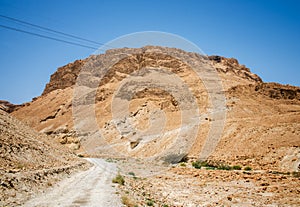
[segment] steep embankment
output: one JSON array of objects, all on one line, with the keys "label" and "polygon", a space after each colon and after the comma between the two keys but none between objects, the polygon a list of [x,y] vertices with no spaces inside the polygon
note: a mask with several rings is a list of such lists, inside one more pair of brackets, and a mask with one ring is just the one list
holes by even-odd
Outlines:
[{"label": "steep embankment", "polygon": [[51,142],[46,136],[38,133],[2,110],[0,110],[0,137],[1,141],[0,146],[0,192],[1,190],[0,206],[15,206],[21,204],[34,194],[41,191],[66,175],[78,169],[82,169],[86,162],[81,161],[74,155],[63,147]]},{"label": "steep embankment", "polygon": [[226,124],[222,138],[219,143],[218,147],[211,158],[225,161],[229,161],[236,164],[249,165],[257,169],[275,169],[281,171],[300,171],[300,88],[291,86],[283,85],[275,83],[258,83],[260,84],[240,85],[229,89],[227,93],[227,104],[228,110]]}]

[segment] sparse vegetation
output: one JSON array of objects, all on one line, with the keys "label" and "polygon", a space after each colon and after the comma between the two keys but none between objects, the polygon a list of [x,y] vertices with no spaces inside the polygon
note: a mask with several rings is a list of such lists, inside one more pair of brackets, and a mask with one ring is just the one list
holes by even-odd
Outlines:
[{"label": "sparse vegetation", "polygon": [[199,161],[195,161],[197,162],[192,162],[192,166],[197,169],[201,169],[201,162]]},{"label": "sparse vegetation", "polygon": [[292,172],[293,177],[300,178],[300,172]]},{"label": "sparse vegetation", "polygon": [[241,170],[242,168],[242,167],[238,165],[235,165],[231,168],[234,170]]},{"label": "sparse vegetation", "polygon": [[186,167],[186,163],[182,162],[179,164],[181,167]]},{"label": "sparse vegetation", "polygon": [[25,165],[19,162],[17,165],[18,170],[19,169],[21,169],[25,168]]},{"label": "sparse vegetation", "polygon": [[253,169],[251,167],[247,166],[243,169],[246,171],[251,171]]},{"label": "sparse vegetation", "polygon": [[206,161],[199,161],[201,166],[204,167],[216,167],[210,164]]},{"label": "sparse vegetation", "polygon": [[111,158],[107,158],[106,161],[106,162],[115,163],[116,161],[115,160]]},{"label": "sparse vegetation", "polygon": [[112,182],[115,183],[119,183],[117,184],[124,185],[125,184],[125,180],[122,175],[118,174],[117,175],[115,178],[113,178]]},{"label": "sparse vegetation", "polygon": [[133,172],[129,172],[128,175],[130,175],[134,177],[135,175],[135,173]]},{"label": "sparse vegetation", "polygon": [[147,206],[154,206],[154,202],[151,200],[149,200],[146,202]]},{"label": "sparse vegetation", "polygon": [[192,163],[192,166],[197,169],[201,169],[201,167],[203,167],[208,170],[237,170],[241,170],[242,168],[241,166],[237,165],[231,166],[224,163],[219,162],[205,161],[197,161]]},{"label": "sparse vegetation", "polygon": [[272,174],[278,174],[285,175],[289,175],[292,173],[288,172],[283,172],[275,171],[271,171]]},{"label": "sparse vegetation", "polygon": [[225,164],[220,164],[222,165],[216,166],[216,169],[221,170],[230,170],[234,169],[230,166]]},{"label": "sparse vegetation", "polygon": [[137,207],[139,206],[135,204],[131,199],[126,196],[122,196],[121,199],[122,202],[125,206],[130,207]]},{"label": "sparse vegetation", "polygon": [[130,175],[134,178],[132,179],[137,179],[137,178],[134,172],[129,172],[128,175]]},{"label": "sparse vegetation", "polygon": [[195,161],[197,162],[193,162],[192,165],[194,167],[197,169],[201,169],[201,167],[205,167],[207,169],[220,169],[218,168],[222,166],[220,165],[218,165],[210,163],[207,161]]}]

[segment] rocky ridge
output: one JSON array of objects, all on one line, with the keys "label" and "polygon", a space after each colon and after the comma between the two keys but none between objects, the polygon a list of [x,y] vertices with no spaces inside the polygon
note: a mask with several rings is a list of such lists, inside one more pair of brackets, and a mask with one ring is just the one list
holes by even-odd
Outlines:
[{"label": "rocky ridge", "polygon": [[6,111],[6,112],[10,113],[17,110],[25,105],[26,104],[16,105],[11,103],[7,101],[1,100],[0,101],[0,110]]}]

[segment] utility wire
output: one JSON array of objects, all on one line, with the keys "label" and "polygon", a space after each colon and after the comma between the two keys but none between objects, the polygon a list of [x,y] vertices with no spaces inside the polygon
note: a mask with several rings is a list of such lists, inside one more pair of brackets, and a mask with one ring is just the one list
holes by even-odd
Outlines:
[{"label": "utility wire", "polygon": [[97,50],[99,48],[94,47],[81,44],[73,42],[60,39],[52,37],[51,37],[44,35],[32,32],[27,31],[20,29],[16,28],[3,25],[0,24],[0,27],[15,31],[16,31],[28,34],[35,36],[36,36],[48,39],[54,40],[60,42],[66,43],[69,44],[83,47],[91,49],[93,49]]},{"label": "utility wire", "polygon": [[[80,44],[87,44],[87,42],[79,40],[69,37],[67,37],[63,35],[58,34],[38,28],[27,25],[25,25],[21,23],[17,22],[12,22],[16,24],[17,25],[8,25],[4,24],[7,26],[14,27],[20,29],[21,29],[35,33],[37,33],[52,37],[57,38],[59,38],[68,41],[73,41]],[[96,45],[92,44],[92,46],[99,47]],[[1,16],[0,19],[1,21]]]},{"label": "utility wire", "polygon": [[[69,34],[55,30],[42,26],[35,24],[27,22],[22,20],[7,16],[3,15],[0,14],[0,17],[3,18],[16,22],[17,22],[34,27],[44,30],[48,31],[62,35],[77,39],[85,41],[90,43],[97,44],[97,46],[101,45],[106,46],[106,44],[105,44],[91,40],[83,38],[70,34]],[[107,47],[109,47],[108,45]]]}]

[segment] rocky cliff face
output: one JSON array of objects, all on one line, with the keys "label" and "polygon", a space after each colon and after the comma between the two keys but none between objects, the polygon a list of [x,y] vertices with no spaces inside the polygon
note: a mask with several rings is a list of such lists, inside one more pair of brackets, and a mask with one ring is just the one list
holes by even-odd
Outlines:
[{"label": "rocky cliff face", "polygon": [[7,101],[1,100],[0,101],[0,110],[6,111],[6,112],[10,113],[23,107],[24,105],[25,107],[25,104],[17,105],[11,103]]},{"label": "rocky cliff face", "polygon": [[240,65],[237,59],[233,58],[227,58],[219,56],[211,56],[207,57],[211,60],[212,60],[212,63],[218,72],[223,73],[230,73],[234,75],[235,76],[242,77],[242,78],[257,82],[262,82],[262,80],[258,75],[251,73],[249,68],[248,68],[244,65]]},{"label": "rocky cliff face", "polygon": [[71,63],[68,64],[57,69],[57,71],[53,74],[51,75],[50,80],[50,81],[46,86],[42,94],[43,95],[45,95],[52,91],[60,89],[64,89],[71,86],[75,84],[76,80],[81,68],[83,65],[85,61],[83,60],[76,60],[75,62]]},{"label": "rocky cliff face", "polygon": [[[128,48],[110,50],[100,56],[92,56],[84,60],[74,62],[60,68],[53,74],[42,95],[32,102],[12,114],[39,131],[46,133],[73,149],[82,151],[81,142],[86,139],[86,135],[77,133],[74,128],[72,106],[74,86],[79,73],[86,63],[98,66],[111,58],[114,53],[124,53],[130,51],[134,54],[127,57],[113,65],[98,85],[95,100],[95,107],[97,123],[101,131],[106,137],[106,141],[118,151],[131,156],[146,157],[158,154],[160,150],[170,145],[177,134],[181,124],[181,109],[177,99],[165,90],[159,90],[149,87],[136,93],[129,99],[127,93],[120,91],[119,96],[122,100],[130,99],[129,112],[124,119],[117,119],[112,116],[112,102],[118,89],[130,75],[136,74],[136,81],[147,77],[147,72],[141,70],[145,68],[153,68],[164,69],[177,76],[184,81],[195,98],[201,114],[201,125],[194,144],[188,152],[188,157],[198,157],[214,119],[209,116],[210,101],[204,84],[188,65],[173,57],[179,54],[191,58],[194,62],[203,61],[203,57],[197,54],[185,52],[179,49],[147,46],[143,48],[132,49]],[[276,169],[297,170],[299,160],[296,152],[299,148],[300,127],[299,123],[300,117],[300,109],[299,88],[272,83],[263,83],[260,77],[252,73],[246,66],[239,64],[236,59],[217,56],[209,56],[210,64],[217,72],[221,79],[226,97],[226,122],[222,137],[210,159],[239,164],[248,165],[260,169]],[[139,139],[142,135],[134,131],[127,130],[121,135],[116,127],[121,125],[124,129],[132,123],[137,129],[144,130],[150,127],[151,120],[156,121],[156,117],[151,117],[150,114],[155,114],[157,110],[163,110],[167,121],[163,131],[164,136],[157,139],[150,139],[146,142]],[[83,121],[88,113],[82,108],[81,113]],[[104,147],[102,152],[111,151]],[[184,105],[190,102],[184,98]],[[163,78],[158,75],[154,79]],[[87,105],[83,100],[82,106]],[[153,125],[159,129],[160,125]]]},{"label": "rocky cliff face", "polygon": [[[182,50],[171,48],[166,48],[162,51],[160,51],[161,47],[148,46],[143,48],[133,49],[129,49],[132,53],[136,53],[136,55],[132,57],[125,60],[120,61],[109,74],[108,73],[106,79],[119,78],[118,73],[129,74],[134,71],[140,68],[148,66],[157,67],[165,67],[172,68],[172,72],[177,72],[174,70],[179,70],[182,65],[180,61],[174,59],[170,59],[170,56],[161,54],[166,53],[175,54]],[[92,56],[88,58],[83,60],[77,60],[74,62],[61,67],[57,69],[55,73],[51,75],[50,82],[46,86],[42,94],[45,95],[55,90],[62,89],[73,86],[75,83],[79,73],[84,64],[88,62],[97,57]],[[240,79],[244,79],[247,83],[254,82],[262,82],[261,78],[255,74],[251,73],[249,69],[243,65],[240,65],[236,59],[232,58],[227,58],[219,56],[208,56],[208,57],[213,65],[220,74],[232,75]],[[121,53],[126,51],[125,47],[124,49],[118,49],[110,50],[106,53]],[[155,52],[145,52],[148,50],[152,50]],[[191,57],[195,55],[194,53],[190,53]],[[158,59],[161,62],[157,62]]]}]

